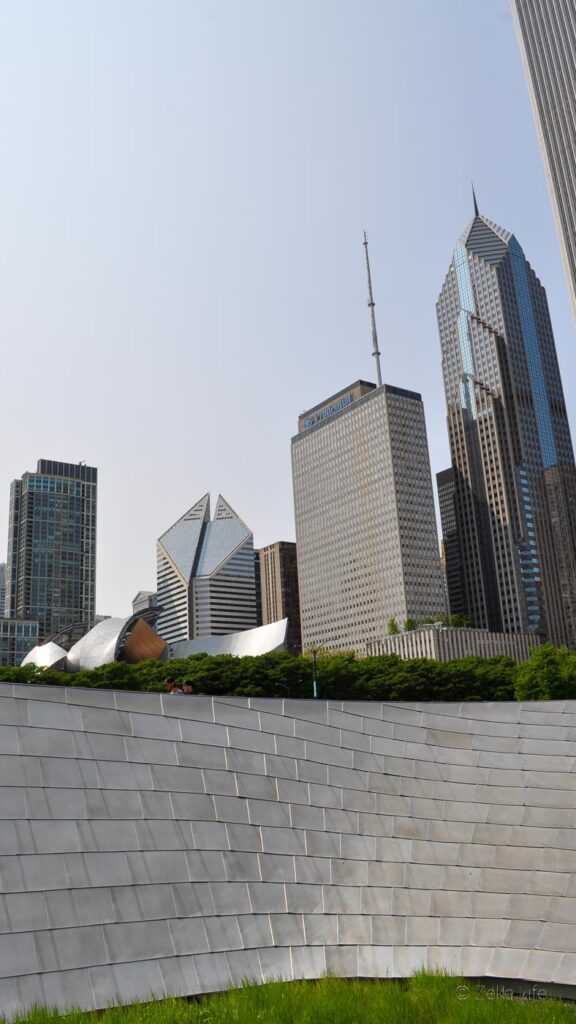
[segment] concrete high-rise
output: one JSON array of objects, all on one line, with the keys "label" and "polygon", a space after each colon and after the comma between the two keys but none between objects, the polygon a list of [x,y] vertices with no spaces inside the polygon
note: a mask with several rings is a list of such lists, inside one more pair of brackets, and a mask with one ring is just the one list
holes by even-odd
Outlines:
[{"label": "concrete high-rise", "polygon": [[95,618],[97,477],[97,469],[86,465],[39,459],[36,472],[26,472],[21,479],[12,482],[10,498],[8,553],[6,576],[6,618],[38,621],[38,637],[43,640],[74,622],[82,622],[91,628]]},{"label": "concrete high-rise", "polygon": [[406,620],[433,616],[445,610],[423,403],[419,394],[392,386],[358,381],[300,416],[297,435],[292,439],[292,460],[303,650],[315,645],[331,650],[352,650],[365,655],[369,643],[384,636],[393,617],[401,628]]},{"label": "concrete high-rise", "polygon": [[458,242],[437,305],[453,476],[440,478],[445,490],[441,504],[444,536],[458,539],[446,553],[450,609],[468,613],[476,627],[507,632],[534,632],[560,643],[576,644],[576,590],[574,524],[576,485],[572,444],[545,291],[513,235],[479,214],[475,204],[475,216]]},{"label": "concrete high-rise", "polygon": [[218,497],[213,521],[210,521],[210,499],[207,493],[158,539],[157,546],[157,604],[161,610],[156,625],[157,631],[168,643],[236,632],[257,627],[254,549],[252,532],[222,497]]},{"label": "concrete high-rise", "polygon": [[272,623],[287,617],[288,623],[286,642],[287,650],[293,653],[300,653],[302,648],[301,636],[296,543],[280,541],[267,546],[259,550],[261,613],[262,624]]},{"label": "concrete high-rise", "polygon": [[576,6],[573,0],[511,0],[516,28],[525,69],[557,227],[574,314],[576,318]]}]

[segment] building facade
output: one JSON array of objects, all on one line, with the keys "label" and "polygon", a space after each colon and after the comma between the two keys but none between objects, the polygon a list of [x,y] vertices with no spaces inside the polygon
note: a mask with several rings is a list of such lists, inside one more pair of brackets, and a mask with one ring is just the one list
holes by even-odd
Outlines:
[{"label": "building facade", "polygon": [[445,610],[423,403],[419,394],[389,385],[377,386],[359,381],[300,416],[298,433],[291,441],[302,638],[303,649],[316,646],[331,650],[352,650],[364,655],[367,642],[385,635],[390,617],[402,624],[409,618],[419,619]]},{"label": "building facade", "polygon": [[576,6],[572,0],[511,0],[513,13],[528,85],[549,187],[574,315],[576,318]]},{"label": "building facade", "polygon": [[516,663],[528,660],[532,652],[539,644],[539,638],[534,634],[513,634],[497,633],[475,628],[455,628],[433,624],[409,631],[405,631],[371,642],[367,650],[368,655],[385,655],[394,654],[404,660],[426,658],[444,662],[470,657],[488,658],[502,655],[512,658]]},{"label": "building facade", "polygon": [[0,666],[19,666],[25,657],[38,643],[38,622],[0,617]]},{"label": "building facade", "polygon": [[[545,291],[514,236],[479,214],[478,209],[457,245],[437,305],[452,464],[452,482],[443,476],[442,531],[446,539],[456,534],[458,543],[446,551],[450,610],[468,614],[475,626],[495,632],[534,633],[558,643],[576,646],[576,619],[561,596],[559,581],[563,579],[570,590],[576,586],[572,568],[576,551],[572,546],[573,525],[566,518],[559,522],[553,507],[563,516],[571,516],[574,502],[569,496],[573,478],[574,456]],[[563,477],[564,497],[558,491],[557,475]],[[569,603],[576,608],[576,593]]]},{"label": "building facade", "polygon": [[301,653],[302,647],[300,617],[296,543],[281,541],[259,549],[260,589],[262,624],[269,624],[285,618],[288,619],[287,639],[286,644],[288,651],[295,654]]},{"label": "building facade", "polygon": [[236,632],[257,627],[257,614],[253,534],[222,496],[218,497],[213,521],[210,520],[210,499],[207,493],[168,530],[157,541],[157,605],[161,609],[156,625],[157,632],[169,643]]},{"label": "building facade", "polygon": [[82,622],[89,626],[93,625],[95,616],[97,485],[97,469],[85,465],[40,459],[35,472],[26,472],[21,479],[12,482],[10,497],[8,552],[6,576],[6,600],[5,615],[11,618],[38,622],[39,638],[43,640],[74,622]]},{"label": "building facade", "polygon": [[442,536],[441,548],[442,552],[442,566],[444,575],[446,604],[450,614],[465,615],[466,611],[462,590],[462,573],[460,551],[460,544],[457,523],[455,501],[455,473],[451,467],[436,474],[438,496]]},{"label": "building facade", "polygon": [[0,618],[4,615],[5,607],[6,585],[6,563],[0,563]]},{"label": "building facade", "polygon": [[133,613],[135,614],[144,611],[158,607],[157,606],[157,596],[156,592],[146,591],[139,591],[134,598],[132,602]]}]

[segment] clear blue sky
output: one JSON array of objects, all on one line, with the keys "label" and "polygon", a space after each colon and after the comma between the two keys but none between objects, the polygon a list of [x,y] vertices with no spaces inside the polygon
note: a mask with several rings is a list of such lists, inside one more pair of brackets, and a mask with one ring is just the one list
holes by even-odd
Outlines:
[{"label": "clear blue sky", "polygon": [[207,491],[221,492],[252,529],[257,546],[294,536],[289,444],[300,412],[360,377],[374,379],[361,233],[368,230],[384,378],[390,383],[423,392],[433,473],[449,464],[435,303],[455,243],[472,213],[470,181],[474,179],[481,212],[515,233],[548,292],[572,426],[576,423],[575,337],[548,194],[508,0],[115,0],[3,0],[0,4],[0,293],[2,444],[0,448],[0,559],[6,551],[9,484],[42,457],[95,465],[99,468],[98,612],[128,615],[135,592],[155,587],[155,539]]}]

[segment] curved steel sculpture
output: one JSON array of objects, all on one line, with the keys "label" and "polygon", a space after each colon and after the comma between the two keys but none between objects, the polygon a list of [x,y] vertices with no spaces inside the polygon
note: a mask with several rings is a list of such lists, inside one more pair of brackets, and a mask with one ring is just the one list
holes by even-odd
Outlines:
[{"label": "curved steel sculpture", "polygon": [[283,619],[273,623],[240,632],[179,642],[169,645],[151,628],[158,615],[159,609],[153,608],[133,614],[126,619],[112,617],[102,620],[70,646],[62,647],[58,644],[59,634],[48,641],[33,648],[23,660],[22,665],[34,664],[41,668],[52,668],[70,672],[93,669],[118,660],[137,662],[146,658],[165,660],[169,658],[183,658],[198,653],[214,655],[256,656],[285,649],[288,619]]},{"label": "curved steel sculpture", "polygon": [[176,642],[171,645],[171,657],[177,658],[186,657],[198,653],[205,653],[212,655],[257,656],[285,649],[288,620],[284,619],[275,622],[254,628],[224,635],[201,637],[196,639]]},{"label": "curved steel sculpture", "polygon": [[0,1014],[11,1015],[33,1004],[102,1007],[112,1001],[216,991],[248,977],[257,979],[318,977],[327,970],[344,976],[406,976],[423,966],[444,968],[464,975],[573,986],[576,966],[575,806],[576,703],[420,705],[194,697],[3,684],[0,688],[0,875],[5,893],[0,904]]},{"label": "curved steel sculpture", "polygon": [[49,668],[65,671],[68,652],[53,640],[50,640],[42,644],[39,644],[30,651],[21,662],[22,666],[33,664],[42,669]]}]

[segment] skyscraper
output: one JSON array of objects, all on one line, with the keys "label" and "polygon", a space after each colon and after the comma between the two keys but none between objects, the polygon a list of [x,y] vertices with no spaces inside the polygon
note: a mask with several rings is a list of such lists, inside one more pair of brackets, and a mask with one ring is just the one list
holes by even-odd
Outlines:
[{"label": "skyscraper", "polygon": [[292,440],[292,464],[303,650],[313,645],[333,650],[344,649],[366,654],[368,644],[387,633],[389,619],[395,618],[400,628],[406,620],[433,616],[445,610],[423,405],[419,394],[392,386],[359,381],[299,416],[299,432]]},{"label": "skyscraper", "polygon": [[90,627],[94,624],[95,610],[97,479],[97,469],[84,465],[39,459],[36,472],[26,472],[20,479],[12,482],[10,498],[8,554],[6,577],[6,616],[14,619],[35,620],[39,625],[39,638],[44,639],[74,622],[84,622]]},{"label": "skyscraper", "polygon": [[442,533],[443,565],[445,580],[447,603],[451,615],[466,615],[466,610],[462,592],[462,573],[460,549],[455,503],[455,474],[453,469],[449,468],[436,475]]},{"label": "skyscraper", "polygon": [[157,546],[157,603],[161,611],[155,628],[168,643],[247,630],[257,626],[253,534],[222,497],[218,497],[213,521],[210,521],[210,499],[207,493],[158,539]]},{"label": "skyscraper", "polygon": [[576,6],[573,0],[511,0],[513,13],[525,69],[557,227],[573,309],[576,318]]},{"label": "skyscraper", "polygon": [[576,644],[576,604],[572,515],[576,501],[576,488],[573,451],[545,291],[513,235],[480,215],[475,201],[475,215],[457,244],[437,305],[453,473],[453,480],[442,477],[445,493],[441,504],[444,536],[458,539],[446,553],[450,609],[468,613],[475,626],[505,632],[534,632],[562,643]]},{"label": "skyscraper", "polygon": [[286,646],[291,653],[301,653],[301,637],[296,544],[290,542],[280,541],[260,549],[259,555],[261,609],[262,624],[272,623],[285,618],[288,619]]}]

